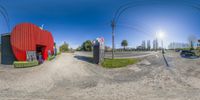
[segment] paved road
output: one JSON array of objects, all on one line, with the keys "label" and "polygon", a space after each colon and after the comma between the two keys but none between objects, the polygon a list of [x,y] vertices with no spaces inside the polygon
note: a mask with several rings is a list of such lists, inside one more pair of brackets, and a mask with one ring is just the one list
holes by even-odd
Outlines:
[{"label": "paved road", "polygon": [[[136,51],[132,52],[115,52],[115,58],[134,58],[143,57],[157,53],[158,52],[148,51],[144,52],[140,51]],[[85,56],[93,56],[93,53],[91,52],[76,52],[77,54]],[[105,58],[111,58],[112,57],[112,53],[110,52],[105,52]]]},{"label": "paved road", "polygon": [[167,53],[166,58],[171,66],[169,67],[166,66],[161,54],[157,54],[145,57],[143,57],[143,60],[139,63],[135,65],[131,65],[124,68],[112,69],[105,69],[90,62],[90,58],[84,56],[79,53],[73,54],[63,54],[59,56],[51,62],[48,61],[41,65],[33,68],[17,69],[7,66],[6,67],[0,66],[0,100],[9,99],[17,99],[21,100],[26,99],[30,99],[65,100],[121,100],[164,100],[168,99],[173,100],[198,100],[200,97],[200,59],[181,59],[177,53]]}]

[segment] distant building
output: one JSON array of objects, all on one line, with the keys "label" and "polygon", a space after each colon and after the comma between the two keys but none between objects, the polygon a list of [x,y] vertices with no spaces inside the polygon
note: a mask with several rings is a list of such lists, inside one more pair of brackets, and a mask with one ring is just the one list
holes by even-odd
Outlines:
[{"label": "distant building", "polygon": [[153,49],[156,50],[158,49],[158,40],[156,39],[154,40],[153,41]]},{"label": "distant building", "polygon": [[200,40],[197,40],[194,44],[194,48],[200,47]]},{"label": "distant building", "polygon": [[138,50],[142,50],[144,48],[141,46],[137,46],[136,50],[137,49]]},{"label": "distant building", "polygon": [[187,43],[181,43],[173,42],[169,44],[168,49],[172,49],[185,48],[189,48],[191,46]]},{"label": "distant building", "polygon": [[151,43],[149,39],[147,42],[147,50],[151,50]]},{"label": "distant building", "polygon": [[197,47],[200,47],[200,40],[198,40]]},{"label": "distant building", "polygon": [[105,46],[105,51],[107,51],[105,52],[112,51],[112,48],[108,46]]},{"label": "distant building", "polygon": [[146,48],[146,44],[145,39],[143,42],[142,40],[142,45],[141,45],[143,50],[147,49]]}]

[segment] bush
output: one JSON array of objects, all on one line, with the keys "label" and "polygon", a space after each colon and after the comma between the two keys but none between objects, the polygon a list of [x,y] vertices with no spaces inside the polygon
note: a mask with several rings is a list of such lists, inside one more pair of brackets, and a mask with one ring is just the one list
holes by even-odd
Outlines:
[{"label": "bush", "polygon": [[53,56],[49,57],[48,58],[49,61],[53,60],[55,58],[54,54]]},{"label": "bush", "polygon": [[69,51],[69,46],[65,41],[64,44],[63,44],[58,48],[60,48],[60,52],[65,52]]},{"label": "bush", "polygon": [[57,55],[60,55],[61,53],[62,52],[57,52]]},{"label": "bush", "polygon": [[190,48],[178,48],[175,50],[190,50]]},{"label": "bush", "polygon": [[199,56],[200,56],[200,47],[197,47],[196,50],[196,55]]},{"label": "bush", "polygon": [[15,61],[13,64],[15,68],[24,68],[36,66],[40,63],[37,61],[33,61],[29,62],[25,61]]}]

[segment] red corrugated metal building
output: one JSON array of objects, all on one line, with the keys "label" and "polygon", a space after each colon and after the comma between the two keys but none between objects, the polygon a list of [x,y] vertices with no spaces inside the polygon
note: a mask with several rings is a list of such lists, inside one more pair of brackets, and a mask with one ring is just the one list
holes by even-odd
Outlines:
[{"label": "red corrugated metal building", "polygon": [[32,51],[41,52],[43,58],[45,61],[48,57],[48,52],[51,52],[53,55],[54,49],[54,40],[51,33],[45,30],[43,30],[39,27],[33,24],[29,23],[22,23],[15,26],[11,33],[11,44],[13,52],[17,60],[22,61],[26,61],[27,59],[26,55],[27,56],[26,52],[28,51]]}]

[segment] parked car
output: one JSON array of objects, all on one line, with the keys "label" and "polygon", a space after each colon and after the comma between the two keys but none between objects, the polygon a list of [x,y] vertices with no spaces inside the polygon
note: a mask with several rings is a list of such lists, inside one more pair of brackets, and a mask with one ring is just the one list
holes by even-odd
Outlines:
[{"label": "parked car", "polygon": [[180,52],[182,50],[176,49],[175,52]]},{"label": "parked car", "polygon": [[189,57],[196,56],[195,53],[189,50],[182,50],[180,54],[182,57]]}]

